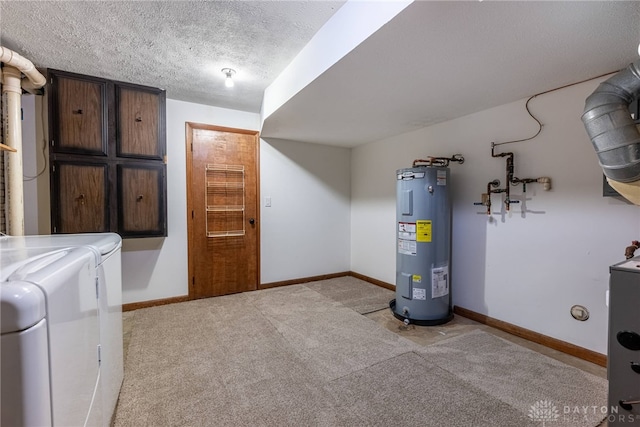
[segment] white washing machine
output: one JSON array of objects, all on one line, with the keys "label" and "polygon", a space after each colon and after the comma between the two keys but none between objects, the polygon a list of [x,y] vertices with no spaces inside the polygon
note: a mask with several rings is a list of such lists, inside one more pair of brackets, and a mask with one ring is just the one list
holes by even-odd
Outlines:
[{"label": "white washing machine", "polygon": [[[19,250],[26,257],[18,266],[9,266],[13,271],[0,286],[0,313],[2,319],[0,349],[2,425],[13,426],[39,426],[48,425],[71,426],[96,425],[96,420],[101,420],[100,405],[93,407],[93,403],[100,398],[100,367],[98,357],[99,333],[98,302],[96,298],[95,255],[91,249],[80,247],[50,252],[39,256],[31,257],[29,251]],[[15,251],[2,250],[2,265],[8,251],[14,259],[21,256]]]},{"label": "white washing machine", "polygon": [[[1,387],[2,425],[52,425],[56,426],[95,425],[110,426],[123,378],[122,340],[121,237],[113,233],[95,234],[12,237],[0,237],[0,299],[2,303],[2,353],[0,359],[2,366]],[[15,367],[21,364],[32,370],[32,355],[39,355],[36,359],[40,360],[42,353],[34,350],[42,347],[41,342],[33,337],[47,335],[47,348],[51,357],[48,361],[48,375],[35,377],[50,379],[49,395],[40,395],[40,400],[24,399],[35,394],[28,392],[16,402],[17,394],[9,392],[9,382],[30,382],[31,376],[12,376],[11,372],[19,372]],[[65,277],[71,284],[60,283],[52,288],[75,287],[73,279],[55,271],[65,271],[78,262],[73,260],[80,252],[92,258],[89,285],[80,285],[78,296],[70,298],[53,299],[47,296],[48,284]],[[82,313],[84,330],[60,335],[51,332],[61,330],[57,323],[54,329],[49,325],[58,318],[50,318],[50,314],[60,311],[72,316],[76,309]],[[85,387],[78,387],[73,381],[87,381],[91,376],[93,387],[90,394]],[[73,360],[81,354],[87,358],[83,363],[56,363]],[[97,378],[93,378],[89,367],[98,364]],[[43,409],[49,407],[49,419],[42,418]],[[63,323],[71,328],[74,322],[67,319]],[[87,409],[84,403],[88,398],[91,403]],[[42,399],[48,399],[49,405],[42,404]],[[31,346],[27,353],[22,346]],[[67,396],[70,389],[75,396]],[[43,313],[42,300],[46,302]],[[62,389],[55,384],[65,384]],[[43,318],[34,323],[36,317]]]}]

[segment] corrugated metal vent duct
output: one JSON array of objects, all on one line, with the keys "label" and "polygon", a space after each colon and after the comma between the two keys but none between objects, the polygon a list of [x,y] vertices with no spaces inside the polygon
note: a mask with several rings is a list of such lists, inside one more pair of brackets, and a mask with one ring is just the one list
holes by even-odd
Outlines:
[{"label": "corrugated metal vent duct", "polygon": [[636,204],[640,204],[640,181],[640,162],[640,134],[629,111],[629,105],[636,97],[640,96],[640,59],[599,85],[597,89],[586,99],[585,109],[582,120],[598,156],[600,164],[611,185],[623,195]]}]

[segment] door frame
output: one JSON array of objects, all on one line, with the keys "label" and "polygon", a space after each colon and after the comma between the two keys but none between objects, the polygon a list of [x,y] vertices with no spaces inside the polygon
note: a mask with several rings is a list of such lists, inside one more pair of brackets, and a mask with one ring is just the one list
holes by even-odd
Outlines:
[{"label": "door frame", "polygon": [[195,276],[192,252],[192,244],[195,233],[193,222],[194,202],[193,187],[191,178],[193,171],[193,142],[192,135],[194,129],[201,129],[222,132],[250,135],[255,136],[255,162],[256,184],[256,266],[256,289],[261,289],[260,273],[261,269],[260,264],[261,243],[260,239],[261,231],[260,200],[260,135],[259,131],[205,124],[194,122],[185,122],[186,145],[185,143],[186,157],[187,225],[188,273],[188,293],[189,299],[195,299],[193,288],[192,284]]}]

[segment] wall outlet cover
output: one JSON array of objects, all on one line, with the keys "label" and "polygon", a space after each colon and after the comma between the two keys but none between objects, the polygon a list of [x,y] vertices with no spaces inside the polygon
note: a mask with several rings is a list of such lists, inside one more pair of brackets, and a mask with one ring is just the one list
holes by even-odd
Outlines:
[{"label": "wall outlet cover", "polygon": [[586,321],[589,317],[589,312],[586,307],[579,305],[575,305],[571,307],[570,312],[572,316],[573,317],[577,320],[582,321]]}]

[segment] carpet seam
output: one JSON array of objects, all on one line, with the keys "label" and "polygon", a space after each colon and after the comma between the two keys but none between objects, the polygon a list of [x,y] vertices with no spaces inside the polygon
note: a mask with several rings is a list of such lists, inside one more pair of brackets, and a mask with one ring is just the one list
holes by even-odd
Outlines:
[{"label": "carpet seam", "polygon": [[[344,378],[364,371],[371,368],[395,358],[411,353],[421,356],[414,350],[410,350],[379,361],[367,366],[345,374],[341,376],[327,381],[326,384],[327,385]],[[427,362],[425,358],[421,358]]]}]

